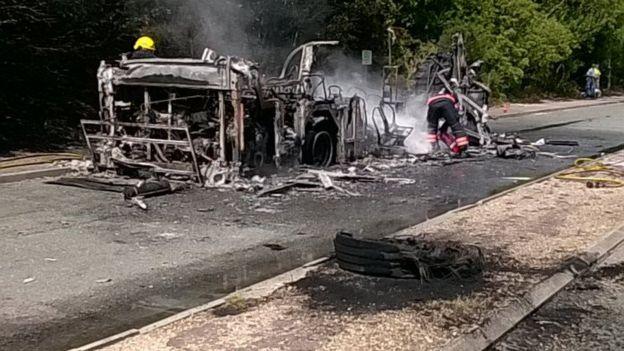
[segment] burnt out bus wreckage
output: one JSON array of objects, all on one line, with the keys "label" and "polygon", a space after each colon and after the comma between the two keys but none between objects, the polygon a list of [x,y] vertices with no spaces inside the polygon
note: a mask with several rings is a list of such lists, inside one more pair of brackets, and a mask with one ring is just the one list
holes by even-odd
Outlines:
[{"label": "burnt out bus wreckage", "polygon": [[314,71],[315,52],[319,47],[337,45],[336,41],[320,41],[305,44],[294,50],[287,58],[279,76],[266,79],[262,77],[257,64],[237,57],[217,55],[207,48],[200,59],[168,59],[160,58],[129,60],[125,58],[113,63],[102,62],[98,71],[99,99],[100,103],[99,120],[82,120],[81,125],[97,171],[114,170],[121,174],[133,176],[158,175],[210,185],[224,184],[238,177],[240,172],[289,163],[300,163],[323,167],[356,159],[366,153],[366,138],[367,120],[365,103],[359,96],[343,97],[341,87],[326,85],[324,74]]}]

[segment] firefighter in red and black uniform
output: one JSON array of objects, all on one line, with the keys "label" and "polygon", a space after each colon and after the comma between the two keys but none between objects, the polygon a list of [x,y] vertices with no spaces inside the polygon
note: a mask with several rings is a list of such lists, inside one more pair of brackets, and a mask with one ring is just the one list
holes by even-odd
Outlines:
[{"label": "firefighter in red and black uniform", "polygon": [[[460,117],[458,112],[459,104],[457,96],[445,90],[440,93],[430,98],[427,103],[428,107],[427,124],[428,122],[428,134],[427,138],[432,147],[432,153],[439,151],[438,141],[442,141],[447,144],[453,153],[460,154],[465,151],[469,144],[469,140],[464,128],[460,122]],[[439,131],[440,120],[444,120],[451,128],[453,135],[449,135],[446,130]]]}]

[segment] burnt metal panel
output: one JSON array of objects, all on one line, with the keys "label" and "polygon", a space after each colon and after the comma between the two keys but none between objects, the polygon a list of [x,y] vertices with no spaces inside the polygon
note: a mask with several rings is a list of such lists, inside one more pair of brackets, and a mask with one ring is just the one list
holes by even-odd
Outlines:
[{"label": "burnt metal panel", "polygon": [[229,85],[225,68],[205,65],[191,65],[171,64],[149,63],[127,63],[121,68],[115,68],[113,71],[113,80],[115,85],[147,85],[179,87],[203,89],[213,89],[224,90],[229,89]]}]

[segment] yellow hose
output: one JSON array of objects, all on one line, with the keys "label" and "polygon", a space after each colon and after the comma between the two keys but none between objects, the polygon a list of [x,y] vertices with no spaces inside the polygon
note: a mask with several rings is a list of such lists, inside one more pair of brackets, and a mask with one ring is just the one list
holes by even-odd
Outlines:
[{"label": "yellow hose", "polygon": [[585,182],[589,185],[601,185],[611,187],[624,187],[624,171],[617,170],[612,167],[608,166],[601,162],[591,159],[583,158],[575,161],[575,167],[571,170],[563,173],[557,176],[557,179],[581,182]]}]

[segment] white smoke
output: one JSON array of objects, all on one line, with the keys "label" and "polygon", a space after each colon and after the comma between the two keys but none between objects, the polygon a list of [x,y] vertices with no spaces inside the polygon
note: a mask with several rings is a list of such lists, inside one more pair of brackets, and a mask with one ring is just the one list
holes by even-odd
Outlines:
[{"label": "white smoke", "polygon": [[[249,32],[255,21],[261,21],[265,19],[255,17],[251,8],[247,7],[249,3],[242,0],[169,0],[180,8],[172,22],[170,30],[175,36],[174,40],[186,43],[191,50],[191,54],[196,57],[207,47],[221,54],[239,56],[255,60],[264,61],[262,66],[264,72],[281,68],[281,63],[295,43],[284,43],[284,45],[268,45],[256,32]],[[341,87],[344,97],[358,95],[366,100],[369,125],[373,128],[371,119],[375,118],[375,123],[383,133],[383,123],[378,113],[373,117],[373,108],[378,107],[382,97],[382,72],[372,70],[369,66],[363,66],[359,58],[348,57],[335,48],[329,47],[320,49],[321,53],[316,55],[318,60],[314,71],[325,73],[325,86],[337,85]],[[414,154],[423,154],[429,151],[430,146],[426,139],[426,119],[427,107],[425,103],[426,96],[409,96],[406,101],[405,109],[396,115],[395,124],[401,127],[415,128],[405,141],[405,147],[408,152]],[[384,108],[388,120],[392,123],[393,115],[390,109]]]},{"label": "white smoke", "polygon": [[[325,67],[319,67],[331,69],[326,76],[326,85],[337,85],[342,87],[344,96],[352,96],[356,94],[366,99],[368,117],[370,122],[374,122],[371,128],[376,125],[383,134],[383,122],[379,113],[373,113],[374,109],[379,106],[382,99],[382,92],[383,80],[380,72],[372,72],[357,59],[348,57],[341,53],[332,53],[324,62]],[[383,111],[390,124],[395,124],[399,127],[414,129],[404,142],[404,147],[409,154],[424,154],[430,151],[431,146],[427,140],[427,123],[426,119],[428,108],[426,103],[427,97],[425,93],[420,95],[411,95],[404,99],[405,107],[395,115],[390,107],[386,106]]]},{"label": "white smoke", "polygon": [[247,32],[247,27],[254,20],[251,13],[239,0],[170,0],[171,4],[176,6],[177,10],[169,28],[171,34],[181,47],[188,47],[194,55],[201,54],[204,48],[208,47],[220,53],[231,55],[243,55],[250,54],[252,50],[252,40]]},{"label": "white smoke", "polygon": [[397,117],[397,120],[401,120],[401,123],[405,123],[405,125],[414,127],[414,129],[405,141],[404,144],[407,151],[411,154],[423,154],[428,152],[431,150],[431,146],[427,140],[427,120],[426,120],[428,108],[426,103],[427,97],[424,93],[423,95],[415,96],[410,97],[407,102],[405,112]]},{"label": "white smoke", "polygon": [[[272,12],[268,8],[264,14],[258,14],[257,4],[247,0],[168,0],[176,9],[167,26],[167,39],[179,50],[185,51],[192,57],[198,58],[205,48],[213,49],[217,54],[242,57],[260,63],[264,72],[275,73],[288,53],[297,45],[301,44],[296,40],[292,40],[290,36],[297,38],[297,33],[282,36],[283,42],[277,42],[274,33],[261,32],[258,28],[264,26],[266,32],[266,23],[272,20],[265,17]],[[277,6],[281,3],[274,1],[267,5],[275,8],[273,13],[287,19],[291,14],[283,8]]]},{"label": "white smoke", "polygon": [[[346,56],[343,52],[331,47],[328,47],[319,49],[321,53],[317,55],[318,61],[314,71],[324,72],[326,85],[337,85],[342,87],[344,96],[349,96],[358,95],[377,105],[381,98],[382,80],[381,73],[373,70],[367,66],[363,66],[361,62],[354,58]],[[327,50],[329,53],[327,57],[323,57],[323,53],[327,54]]]}]

